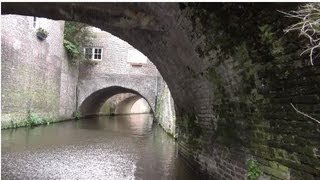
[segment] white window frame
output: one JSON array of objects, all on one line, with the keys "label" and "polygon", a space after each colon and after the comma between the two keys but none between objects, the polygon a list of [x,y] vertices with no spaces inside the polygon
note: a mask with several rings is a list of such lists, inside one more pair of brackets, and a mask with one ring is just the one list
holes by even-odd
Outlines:
[{"label": "white window frame", "polygon": [[[102,61],[103,57],[103,48],[101,47],[85,47],[84,50],[84,55],[86,59],[93,61]],[[100,49],[101,51],[100,55],[101,53],[101,59],[97,59],[93,57],[95,57],[95,51],[96,49]],[[86,55],[86,49],[92,49],[92,51],[91,58],[87,58]]]}]

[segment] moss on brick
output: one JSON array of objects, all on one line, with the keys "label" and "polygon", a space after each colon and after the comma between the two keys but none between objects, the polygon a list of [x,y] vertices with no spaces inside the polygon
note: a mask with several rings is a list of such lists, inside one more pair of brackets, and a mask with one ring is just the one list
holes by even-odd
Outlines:
[{"label": "moss on brick", "polygon": [[201,137],[202,131],[199,125],[197,124],[195,115],[191,113],[182,113],[182,115],[181,116],[177,116],[177,120],[176,120],[179,131],[180,132],[179,136],[180,141],[184,141],[193,151],[200,150],[202,142]]},{"label": "moss on brick", "polygon": [[[300,86],[311,87],[319,81],[319,74],[311,71],[307,73],[302,70],[306,65],[299,55],[298,51],[303,45],[297,34],[284,34],[283,29],[292,24],[292,19],[288,19],[275,10],[289,11],[296,8],[298,4],[260,3],[218,3],[214,4],[200,3],[188,3],[183,6],[184,10],[189,9],[194,32],[191,38],[197,39],[201,38],[201,32],[207,36],[202,46],[198,46],[196,51],[199,56],[209,60],[210,65],[206,70],[205,76],[212,85],[213,110],[217,119],[218,128],[212,141],[234,148],[247,147],[252,154],[273,162],[265,165],[264,171],[274,178],[279,178],[283,179],[287,177],[288,171],[301,165],[300,170],[307,172],[303,176],[310,177],[316,174],[316,163],[311,166],[311,157],[315,159],[313,149],[319,146],[318,133],[304,118],[300,116],[288,105],[292,102],[302,104],[305,111],[317,114],[312,107],[319,103],[318,92],[306,90]],[[302,159],[306,164],[300,165]]]}]

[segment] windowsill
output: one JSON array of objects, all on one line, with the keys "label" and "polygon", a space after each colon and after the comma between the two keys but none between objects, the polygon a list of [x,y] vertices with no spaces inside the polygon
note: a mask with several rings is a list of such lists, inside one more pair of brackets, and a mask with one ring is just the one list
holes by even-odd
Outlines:
[{"label": "windowsill", "polygon": [[103,60],[101,59],[87,59],[88,61],[97,62],[101,62]]},{"label": "windowsill", "polygon": [[139,67],[143,66],[143,63],[131,63],[130,62],[131,66],[135,67]]},{"label": "windowsill", "polygon": [[101,63],[102,60],[86,59],[86,63],[94,65],[96,65],[100,63]]}]

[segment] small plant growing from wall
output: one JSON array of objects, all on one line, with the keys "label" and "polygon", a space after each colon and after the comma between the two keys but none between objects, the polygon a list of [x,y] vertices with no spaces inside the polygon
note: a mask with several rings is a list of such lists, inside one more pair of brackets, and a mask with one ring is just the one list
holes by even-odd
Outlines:
[{"label": "small plant growing from wall", "polygon": [[27,114],[28,113],[26,122],[26,126],[36,126],[44,124],[48,125],[50,124],[50,120],[49,118],[41,117],[34,113],[29,110],[28,110]]},{"label": "small plant growing from wall", "polygon": [[80,110],[79,112],[78,110],[73,113],[73,118],[74,116],[75,120],[79,120],[81,116]]},{"label": "small plant growing from wall", "polygon": [[67,52],[68,58],[71,63],[75,63],[76,61],[77,60],[84,59],[84,55],[82,50],[84,46],[90,45],[93,39],[94,39],[94,35],[88,30],[89,25],[82,23],[70,21],[66,21],[65,23],[64,30],[64,40],[63,44]]},{"label": "small plant growing from wall", "polygon": [[247,173],[246,174],[248,180],[256,180],[261,176],[262,172],[259,167],[256,161],[252,159],[248,159],[246,162]]},{"label": "small plant growing from wall", "polygon": [[41,118],[37,115],[33,113],[30,112],[32,111],[28,111],[27,122],[27,126],[36,126],[42,124],[43,122],[42,118]]},{"label": "small plant growing from wall", "polygon": [[38,28],[36,34],[38,39],[43,41],[44,40],[46,39],[49,33],[45,30],[42,28]]}]

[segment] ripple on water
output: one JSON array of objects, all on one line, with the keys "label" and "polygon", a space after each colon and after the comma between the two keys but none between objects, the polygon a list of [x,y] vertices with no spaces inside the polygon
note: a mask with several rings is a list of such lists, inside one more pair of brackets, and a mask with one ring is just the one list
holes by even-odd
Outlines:
[{"label": "ripple on water", "polygon": [[132,154],[127,153],[124,147],[124,151],[116,151],[107,147],[102,144],[95,144],[97,145],[85,146],[70,146],[63,148],[57,148],[52,150],[46,149],[48,150],[27,151],[22,153],[15,153],[7,154],[2,156],[2,177],[10,179],[18,178],[19,179],[23,179],[27,177],[34,179],[106,179],[108,176],[108,179],[134,179],[134,173],[136,169],[136,163],[138,159]]},{"label": "ripple on water", "polygon": [[20,128],[16,130],[5,130],[1,132],[3,138],[1,139],[2,148],[1,173],[2,179],[109,179],[113,180],[150,179],[196,179],[199,177],[191,171],[179,158],[177,154],[176,145],[174,141],[159,127],[152,124],[152,116],[144,115],[136,115],[134,116],[104,117],[100,117],[96,119],[90,119],[53,124],[48,126],[41,126],[33,128]]}]

